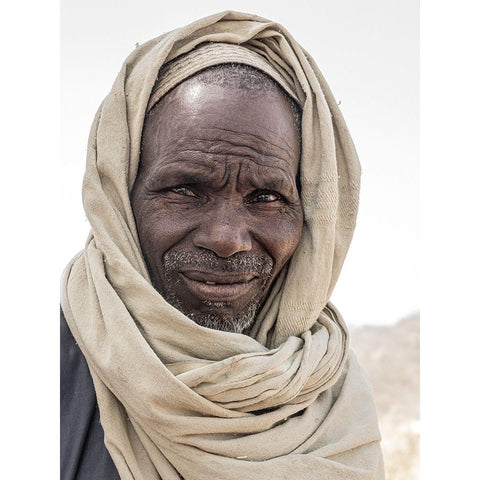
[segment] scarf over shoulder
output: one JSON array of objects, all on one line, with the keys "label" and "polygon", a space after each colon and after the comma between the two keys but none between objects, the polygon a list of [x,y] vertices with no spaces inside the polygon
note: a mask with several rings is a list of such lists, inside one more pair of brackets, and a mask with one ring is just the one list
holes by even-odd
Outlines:
[{"label": "scarf over shoulder", "polygon": [[[356,480],[383,479],[378,427],[371,390],[348,346],[348,332],[340,315],[328,301],[350,244],[357,213],[360,171],[355,149],[337,104],[315,63],[281,25],[250,15],[224,11],[139,45],[125,62],[111,90],[98,111],[90,134],[83,190],[84,206],[92,229],[83,251],[73,259],[64,272],[61,304],[69,326],[86,359],[93,378],[106,445],[122,479],[167,480],[244,480],[289,479]],[[210,65],[227,62],[248,63],[273,77],[302,107],[301,196],[305,220],[300,245],[276,280],[249,336],[202,328],[166,302],[152,286],[140,246],[129,196],[137,174],[144,116],[155,101],[184,78]]]}]

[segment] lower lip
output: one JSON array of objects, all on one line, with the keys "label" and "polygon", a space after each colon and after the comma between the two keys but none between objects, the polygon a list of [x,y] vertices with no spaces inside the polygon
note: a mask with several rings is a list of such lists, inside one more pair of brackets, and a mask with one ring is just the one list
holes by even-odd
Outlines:
[{"label": "lower lip", "polygon": [[207,284],[207,283],[191,279],[183,274],[180,274],[189,290],[195,295],[205,300],[217,302],[233,301],[245,295],[254,285],[258,279],[255,278],[245,283],[221,284],[218,283],[214,284]]}]

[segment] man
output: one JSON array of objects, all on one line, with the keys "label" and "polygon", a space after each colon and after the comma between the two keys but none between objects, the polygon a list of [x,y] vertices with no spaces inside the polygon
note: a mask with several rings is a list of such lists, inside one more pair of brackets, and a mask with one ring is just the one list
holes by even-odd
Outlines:
[{"label": "man", "polygon": [[313,62],[280,26],[250,15],[227,12],[207,18],[141,45],[131,54],[92,126],[84,185],[84,204],[92,229],[85,250],[71,261],[64,274],[62,295],[64,356],[62,368],[62,478],[163,479],[378,479],[383,478],[375,411],[368,385],[348,347],[348,334],[340,315],[328,301],[346,254],[355,222],[360,172],[353,144],[332,95]]}]

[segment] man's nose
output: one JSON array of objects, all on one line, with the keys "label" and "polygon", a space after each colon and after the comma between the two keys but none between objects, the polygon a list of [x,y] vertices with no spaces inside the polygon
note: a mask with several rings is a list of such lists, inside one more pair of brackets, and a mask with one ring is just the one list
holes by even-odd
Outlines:
[{"label": "man's nose", "polygon": [[252,241],[248,226],[243,216],[224,205],[223,205],[203,217],[199,226],[194,232],[193,239],[195,246],[213,251],[219,257],[226,258],[242,251],[250,251],[252,247]]}]

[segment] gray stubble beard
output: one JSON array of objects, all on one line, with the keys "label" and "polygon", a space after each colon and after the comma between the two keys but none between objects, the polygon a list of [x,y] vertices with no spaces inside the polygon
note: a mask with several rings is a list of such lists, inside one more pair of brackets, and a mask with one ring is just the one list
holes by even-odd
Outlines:
[{"label": "gray stubble beard", "polygon": [[[252,326],[257,312],[261,306],[262,299],[273,268],[273,261],[267,256],[239,253],[225,259],[219,258],[212,252],[192,252],[184,250],[167,251],[163,258],[164,262],[166,286],[160,292],[167,302],[183,313],[197,324],[207,328],[234,333],[244,333]],[[176,293],[173,287],[175,274],[186,267],[193,268],[200,268],[205,271],[215,271],[253,273],[261,279],[261,285],[256,294],[245,306],[241,311],[234,315],[226,315],[214,312],[193,312],[188,310]],[[229,307],[229,302],[214,302],[207,300],[202,300],[203,304],[210,309]]]}]

